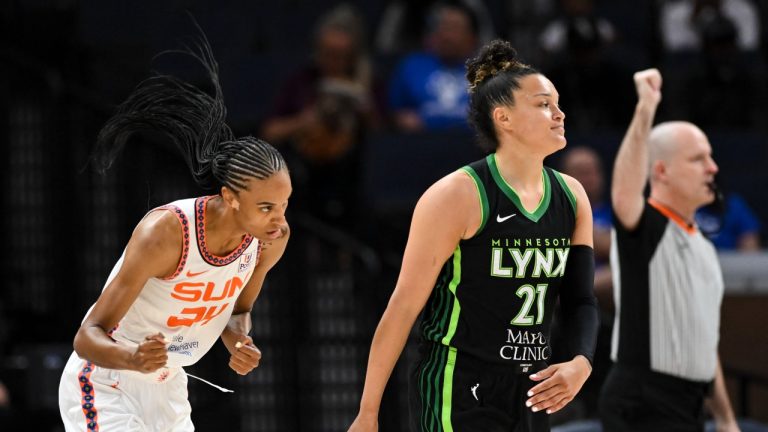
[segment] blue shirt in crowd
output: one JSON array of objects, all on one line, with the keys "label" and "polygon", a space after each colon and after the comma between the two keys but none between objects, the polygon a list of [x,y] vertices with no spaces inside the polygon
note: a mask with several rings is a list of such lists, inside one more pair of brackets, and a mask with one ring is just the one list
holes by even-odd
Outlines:
[{"label": "blue shirt in crowd", "polygon": [[464,64],[446,65],[435,56],[428,53],[411,54],[399,64],[392,78],[389,89],[389,100],[391,109],[395,111],[406,109],[411,109],[416,111],[424,122],[426,130],[440,130],[459,127],[469,129],[467,121],[468,105],[469,99]]},{"label": "blue shirt in crowd", "polygon": [[700,209],[696,214],[696,222],[699,226],[701,230],[713,243],[717,249],[726,250],[732,250],[737,249],[739,238],[743,235],[749,233],[758,233],[760,230],[760,224],[757,218],[744,200],[739,195],[733,194],[728,194],[726,200],[725,214],[721,216],[707,208]]}]

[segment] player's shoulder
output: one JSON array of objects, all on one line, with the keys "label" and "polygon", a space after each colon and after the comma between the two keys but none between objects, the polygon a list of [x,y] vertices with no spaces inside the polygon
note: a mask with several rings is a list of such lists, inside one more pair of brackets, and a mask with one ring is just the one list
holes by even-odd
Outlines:
[{"label": "player's shoulder", "polygon": [[150,249],[177,249],[181,243],[183,227],[176,213],[173,208],[163,207],[152,211],[143,218],[136,227],[132,236],[132,241],[145,248]]},{"label": "player's shoulder", "polygon": [[476,195],[476,186],[472,178],[464,170],[460,169],[445,176],[434,183],[422,196],[422,200],[441,202],[446,201],[459,204],[463,201],[474,199]]},{"label": "player's shoulder", "polygon": [[476,212],[479,212],[477,189],[472,179],[465,172],[457,171],[447,175],[436,182],[425,192],[419,200],[414,211],[413,225],[428,231],[438,230],[462,232],[466,229]]}]

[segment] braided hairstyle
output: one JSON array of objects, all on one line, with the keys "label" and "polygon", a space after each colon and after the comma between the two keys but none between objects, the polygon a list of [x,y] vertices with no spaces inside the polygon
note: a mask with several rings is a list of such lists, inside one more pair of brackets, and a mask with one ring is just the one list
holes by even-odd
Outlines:
[{"label": "braided hairstyle", "polygon": [[209,95],[198,88],[172,76],[157,74],[139,84],[102,128],[98,135],[96,146],[92,159],[98,171],[103,172],[110,168],[119,153],[134,133],[145,130],[156,131],[168,137],[180,151],[196,183],[205,189],[220,189],[223,185],[236,192],[246,188],[248,178],[265,179],[286,167],[284,159],[276,149],[266,142],[251,136],[235,138],[229,126],[225,123],[226,109],[220,84],[218,67],[206,37],[202,34],[191,47],[186,45],[180,50],[166,51],[189,55],[199,62],[206,70],[213,86],[213,95]]},{"label": "braided hairstyle", "polygon": [[491,152],[495,151],[499,144],[492,118],[492,112],[495,107],[501,105],[514,106],[513,91],[520,88],[519,80],[528,75],[539,73],[536,69],[518,60],[516,51],[509,42],[497,39],[484,46],[477,57],[467,61],[466,65],[467,69],[466,76],[469,83],[470,100],[469,105],[469,120],[478,135],[479,144],[485,150]]}]

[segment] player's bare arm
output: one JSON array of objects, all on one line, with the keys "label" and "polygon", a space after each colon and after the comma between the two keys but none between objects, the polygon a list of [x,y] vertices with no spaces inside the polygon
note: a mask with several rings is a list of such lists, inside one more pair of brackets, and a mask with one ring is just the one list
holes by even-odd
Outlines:
[{"label": "player's bare arm", "polygon": [[433,288],[436,279],[444,263],[451,255],[462,238],[470,238],[481,225],[481,207],[474,184],[464,172],[455,172],[442,179],[429,188],[420,199],[415,208],[400,274],[393,294],[376,330],[372,343],[365,383],[359,414],[349,431],[377,431],[379,406],[384,389],[394,366],[405,344],[416,317],[423,308]]},{"label": "player's bare arm", "polygon": [[179,262],[182,248],[182,231],[178,219],[169,211],[154,211],[146,216],[135,229],[127,245],[122,266],[118,273],[101,294],[90,313],[83,322],[75,337],[74,347],[79,356],[88,360],[99,366],[114,369],[126,369],[144,372],[151,372],[165,365],[167,360],[166,343],[162,334],[149,334],[144,341],[135,341],[139,344],[136,348],[117,344],[108,335],[109,331],[115,327],[134,302],[149,278],[155,277],[160,278],[172,275]]},{"label": "player's bare arm", "polygon": [[261,357],[261,353],[249,335],[252,323],[250,313],[263,285],[266,275],[282,256],[287,245],[290,235],[290,228],[286,224],[282,229],[284,234],[277,239],[264,242],[254,272],[238,298],[231,317],[220,338],[231,354],[229,367],[242,376],[258,367]]}]

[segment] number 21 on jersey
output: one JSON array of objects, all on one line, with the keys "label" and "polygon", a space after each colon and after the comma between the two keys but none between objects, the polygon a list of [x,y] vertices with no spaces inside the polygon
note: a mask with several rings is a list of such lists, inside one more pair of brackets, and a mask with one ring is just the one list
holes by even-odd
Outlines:
[{"label": "number 21 on jersey", "polygon": [[542,324],[544,317],[545,301],[548,285],[544,283],[535,285],[527,284],[523,285],[518,288],[516,292],[517,296],[523,299],[523,304],[515,317],[511,320],[511,324],[517,326],[529,326],[534,324],[534,318],[530,313],[535,302],[537,311],[535,320],[535,324]]}]

